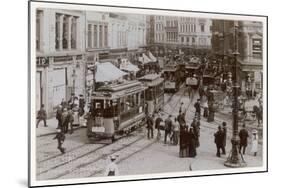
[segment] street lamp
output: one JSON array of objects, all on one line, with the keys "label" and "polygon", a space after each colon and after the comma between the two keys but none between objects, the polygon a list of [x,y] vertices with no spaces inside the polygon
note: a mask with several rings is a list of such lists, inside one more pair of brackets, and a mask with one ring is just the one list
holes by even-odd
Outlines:
[{"label": "street lamp", "polygon": [[232,111],[233,117],[233,132],[231,141],[232,145],[232,149],[230,154],[227,160],[224,164],[225,166],[235,168],[240,167],[244,167],[247,165],[243,158],[242,154],[239,154],[239,143],[240,141],[238,133],[238,117],[239,105],[238,103],[239,87],[238,79],[239,73],[237,63],[238,65],[237,58],[238,54],[239,56],[238,47],[238,36],[237,38],[238,22],[234,20],[234,50],[233,54],[234,58],[234,63],[233,88],[233,113]]}]

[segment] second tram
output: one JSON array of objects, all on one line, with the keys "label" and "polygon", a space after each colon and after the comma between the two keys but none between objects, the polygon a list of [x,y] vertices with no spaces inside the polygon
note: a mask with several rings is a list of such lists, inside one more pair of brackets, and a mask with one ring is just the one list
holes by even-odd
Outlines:
[{"label": "second tram", "polygon": [[159,76],[161,75],[155,74],[148,74],[138,79],[147,87],[147,88],[145,92],[145,98],[147,105],[147,111],[149,114],[153,114],[153,113],[163,109],[164,103],[164,79]]}]

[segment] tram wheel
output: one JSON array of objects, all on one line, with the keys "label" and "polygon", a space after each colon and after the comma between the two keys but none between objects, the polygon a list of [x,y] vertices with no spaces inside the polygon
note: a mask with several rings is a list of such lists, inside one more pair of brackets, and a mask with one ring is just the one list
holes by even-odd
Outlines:
[{"label": "tram wheel", "polygon": [[115,135],[113,135],[111,139],[112,141],[112,143],[116,141]]}]

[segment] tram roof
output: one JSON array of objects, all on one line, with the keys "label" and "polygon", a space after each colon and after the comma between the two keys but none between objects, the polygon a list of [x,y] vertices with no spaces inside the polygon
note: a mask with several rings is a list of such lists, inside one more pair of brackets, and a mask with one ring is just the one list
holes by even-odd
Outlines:
[{"label": "tram roof", "polygon": [[141,82],[137,81],[138,80],[135,80],[131,81],[125,81],[121,83],[117,83],[101,86],[98,90],[97,88],[97,92],[101,92],[106,91],[114,92],[129,89],[127,88],[139,87],[137,86],[141,87],[142,86]]},{"label": "tram roof", "polygon": [[145,85],[150,87],[155,86],[159,84],[165,80],[159,76],[161,75],[155,74],[148,74],[138,79],[143,82],[144,82]]}]

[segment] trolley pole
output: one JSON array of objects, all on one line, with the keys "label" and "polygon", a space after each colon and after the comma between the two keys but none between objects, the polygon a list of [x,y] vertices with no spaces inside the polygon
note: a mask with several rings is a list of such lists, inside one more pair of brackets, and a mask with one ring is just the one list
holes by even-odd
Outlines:
[{"label": "trolley pole", "polygon": [[232,149],[230,154],[227,160],[224,164],[225,166],[235,168],[241,167],[245,167],[247,165],[243,158],[242,154],[239,154],[239,145],[238,126],[238,101],[239,85],[238,80],[239,72],[238,67],[237,56],[239,55],[238,48],[238,31],[237,33],[238,27],[238,21],[234,21],[234,50],[235,50],[233,54],[234,56],[234,68],[233,83],[234,81],[233,88],[233,133],[231,141],[232,145]]}]

